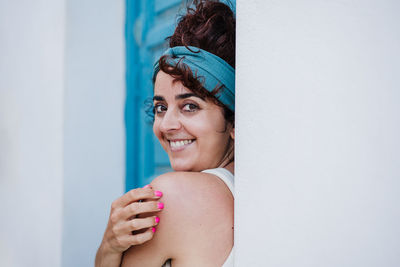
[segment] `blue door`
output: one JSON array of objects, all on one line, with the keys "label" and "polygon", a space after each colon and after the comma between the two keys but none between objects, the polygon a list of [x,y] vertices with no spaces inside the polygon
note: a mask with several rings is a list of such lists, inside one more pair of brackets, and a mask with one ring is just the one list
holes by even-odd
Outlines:
[{"label": "blue door", "polygon": [[[151,107],[153,91],[151,77],[153,64],[167,47],[166,37],[172,35],[179,15],[186,11],[186,1],[178,0],[126,0],[126,79],[127,88],[125,112],[126,134],[126,191],[149,183],[157,176],[171,170],[168,157],[153,134],[152,127]],[[235,0],[231,1],[221,1],[226,2],[235,9]]]}]

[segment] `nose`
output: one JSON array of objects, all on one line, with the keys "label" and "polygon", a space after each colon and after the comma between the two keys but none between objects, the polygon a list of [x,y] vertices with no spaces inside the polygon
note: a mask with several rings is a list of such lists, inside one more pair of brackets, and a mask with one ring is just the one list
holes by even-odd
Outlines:
[{"label": "nose", "polygon": [[179,115],[175,109],[168,109],[162,118],[160,125],[160,131],[165,132],[163,133],[171,132],[177,130],[179,130],[181,127],[181,123],[179,117]]}]

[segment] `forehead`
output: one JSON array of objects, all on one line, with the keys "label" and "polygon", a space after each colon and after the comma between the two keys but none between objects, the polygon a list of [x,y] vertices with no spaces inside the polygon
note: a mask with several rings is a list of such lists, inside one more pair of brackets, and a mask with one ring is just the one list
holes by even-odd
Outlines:
[{"label": "forehead", "polygon": [[154,95],[162,95],[164,96],[169,95],[173,95],[185,93],[190,93],[191,91],[183,85],[181,81],[174,81],[174,78],[170,75],[169,75],[162,71],[159,71],[156,77],[154,88]]}]

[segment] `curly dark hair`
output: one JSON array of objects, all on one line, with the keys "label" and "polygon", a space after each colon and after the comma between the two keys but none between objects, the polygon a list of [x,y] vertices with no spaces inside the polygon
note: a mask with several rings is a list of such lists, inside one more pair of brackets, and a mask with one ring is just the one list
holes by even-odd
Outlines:
[{"label": "curly dark hair", "polygon": [[[187,8],[187,12],[178,20],[178,24],[173,35],[167,38],[169,41],[169,47],[182,46],[192,46],[200,48],[218,56],[223,59],[235,69],[235,29],[236,23],[235,16],[230,7],[223,3],[216,1],[194,1],[193,3],[194,7],[190,5]],[[234,124],[234,112],[229,109],[215,97],[219,90],[224,90],[220,85],[209,93],[203,86],[200,77],[194,77],[192,71],[186,64],[182,63],[172,66],[167,63],[168,56],[162,56],[159,60],[160,70],[172,76],[176,81],[181,81],[183,85],[201,97],[212,100],[216,104],[222,107],[226,121]]]}]

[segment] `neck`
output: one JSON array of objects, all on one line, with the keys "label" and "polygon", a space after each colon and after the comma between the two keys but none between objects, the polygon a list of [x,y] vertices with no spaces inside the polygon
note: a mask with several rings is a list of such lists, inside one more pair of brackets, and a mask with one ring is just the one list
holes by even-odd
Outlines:
[{"label": "neck", "polygon": [[233,161],[230,163],[223,167],[232,173],[233,175],[234,173],[234,161]]}]

